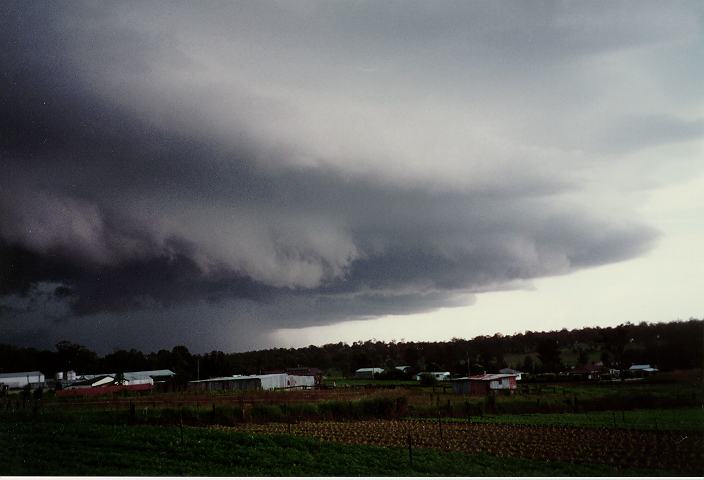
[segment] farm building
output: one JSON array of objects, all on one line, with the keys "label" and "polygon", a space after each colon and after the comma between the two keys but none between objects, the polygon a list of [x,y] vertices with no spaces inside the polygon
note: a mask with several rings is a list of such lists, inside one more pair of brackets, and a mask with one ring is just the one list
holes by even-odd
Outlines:
[{"label": "farm building", "polygon": [[79,388],[74,386],[68,387],[61,390],[57,390],[55,394],[60,397],[81,396],[85,397],[90,396],[100,396],[127,391],[134,392],[142,392],[149,391],[153,388],[152,385],[146,384],[124,385],[118,385],[114,383],[107,383],[95,387],[87,386]]},{"label": "farm building", "polygon": [[453,380],[453,389],[455,393],[464,394],[486,395],[492,391],[511,391],[516,389],[517,385],[517,374],[485,374],[481,375],[460,378]]},{"label": "farm building", "polygon": [[629,373],[633,375],[641,375],[645,376],[650,375],[659,371],[657,368],[652,367],[648,364],[633,364],[629,369]]},{"label": "farm building", "polygon": [[80,380],[76,381],[65,387],[67,389],[72,389],[91,388],[111,385],[115,384],[115,375],[100,375],[92,378]]},{"label": "farm building", "polygon": [[576,368],[569,372],[569,376],[580,378],[586,380],[600,380],[603,368],[603,365],[600,361],[599,363],[580,366]]},{"label": "farm building", "polygon": [[317,380],[315,376],[305,375],[290,375],[289,373],[287,380],[287,388],[294,388],[292,389],[301,388],[309,388],[314,386],[318,384]]},{"label": "farm building", "polygon": [[432,376],[435,380],[440,381],[449,380],[450,376],[450,372],[421,372],[414,376],[415,380],[419,381],[424,376]]},{"label": "farm building", "polygon": [[355,377],[358,378],[373,379],[375,375],[383,373],[384,370],[381,368],[370,367],[368,368],[360,368],[355,371]]},{"label": "farm building", "polygon": [[314,367],[299,367],[295,368],[289,368],[284,372],[290,375],[307,376],[322,376],[323,371],[318,368]]},{"label": "farm building", "polygon": [[239,375],[227,377],[220,377],[193,381],[189,382],[189,389],[207,391],[234,390],[264,390],[309,388],[315,386],[315,376],[288,375],[287,373],[280,373],[274,374],[255,375],[247,376]]},{"label": "farm building", "polygon": [[511,368],[504,368],[499,370],[500,375],[501,374],[515,374],[517,375],[516,380],[519,381],[522,379],[522,374],[524,373]]},{"label": "farm building", "polygon": [[131,372],[124,372],[125,379],[128,380],[134,381],[138,379],[142,379],[149,378],[153,380],[152,384],[156,382],[164,381],[176,375],[173,371],[166,369],[160,370],[137,371]]},{"label": "farm building", "polygon": [[134,385],[141,384],[154,385],[155,382],[153,378],[149,376],[137,375],[128,372],[124,374],[123,384],[128,385]]},{"label": "farm building", "polygon": [[[123,385],[138,385],[145,384],[154,385],[155,382],[163,381],[176,375],[172,370],[151,370],[149,371],[145,371],[123,372]],[[81,383],[103,377],[112,377],[113,381],[118,378],[118,373],[94,374],[86,374],[76,377],[75,371],[73,377],[77,382],[72,383],[68,386],[76,385],[78,381]]]},{"label": "farm building", "polygon": [[192,381],[188,383],[188,388],[192,390],[209,391],[238,390],[254,390],[261,389],[261,383],[259,379],[241,376],[232,376],[228,377],[218,377],[201,380]]},{"label": "farm building", "polygon": [[77,378],[76,372],[72,370],[68,370],[70,371],[64,372],[60,371],[55,373],[55,380],[58,382],[71,382],[76,380]]},{"label": "farm building", "polygon": [[27,385],[34,386],[43,386],[45,379],[45,375],[38,371],[31,371],[27,372],[5,373],[0,374],[0,384],[5,385],[10,389],[19,388],[23,388]]},{"label": "farm building", "polygon": [[286,373],[290,376],[303,376],[305,377],[310,376],[314,377],[315,385],[321,385],[323,377],[323,372],[319,368],[313,367],[297,367],[295,368],[290,368],[283,370],[275,370],[262,372],[265,374],[275,374]]}]

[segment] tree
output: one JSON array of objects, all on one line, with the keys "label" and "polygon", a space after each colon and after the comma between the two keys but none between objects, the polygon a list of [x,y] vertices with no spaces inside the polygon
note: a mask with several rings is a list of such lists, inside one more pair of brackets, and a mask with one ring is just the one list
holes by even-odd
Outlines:
[{"label": "tree", "polygon": [[589,360],[589,356],[587,351],[584,349],[580,348],[578,354],[578,359],[577,361],[578,365],[582,366],[587,364]]},{"label": "tree", "polygon": [[539,342],[537,349],[539,358],[542,365],[542,370],[545,372],[557,372],[562,369],[562,366],[559,347],[557,341],[551,338],[545,338]]},{"label": "tree", "polygon": [[526,355],[522,364],[521,369],[524,372],[529,373],[533,373],[535,370],[535,366],[534,361],[531,355]]},{"label": "tree", "polygon": [[610,353],[606,350],[601,351],[601,357],[600,357],[603,364],[607,368],[611,366],[612,362],[612,357]]},{"label": "tree", "polygon": [[420,376],[420,385],[423,386],[433,386],[437,385],[438,382],[434,375],[430,374],[423,374],[421,375]]},{"label": "tree", "polygon": [[56,348],[59,359],[59,368],[63,370],[89,371],[94,370],[97,364],[97,354],[89,350],[85,347],[68,341],[62,341],[56,344]]}]

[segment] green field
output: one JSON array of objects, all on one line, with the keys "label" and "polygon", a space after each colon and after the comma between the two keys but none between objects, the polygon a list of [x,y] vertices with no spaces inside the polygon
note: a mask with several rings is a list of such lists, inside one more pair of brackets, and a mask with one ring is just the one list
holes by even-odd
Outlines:
[{"label": "green field", "polygon": [[[548,425],[582,427],[619,428],[649,430],[704,431],[704,410],[700,407],[692,407],[690,408],[664,409],[649,409],[622,411],[604,411],[581,413],[533,414],[525,414],[513,415],[512,414],[475,416],[469,420],[474,423],[485,423],[527,425]],[[467,418],[448,418],[446,421],[467,422]]]},{"label": "green field", "polygon": [[[333,476],[450,476],[639,476],[678,475],[664,470],[639,470],[612,466],[684,465],[696,458],[697,447],[680,463],[647,463],[641,455],[646,445],[640,438],[671,438],[674,431],[690,437],[689,443],[700,441],[704,427],[703,391],[699,382],[664,383],[530,384],[530,392],[484,397],[443,393],[442,387],[409,387],[396,381],[352,380],[349,387],[311,392],[250,393],[249,404],[231,395],[168,393],[151,396],[108,396],[104,398],[66,399],[47,394],[41,403],[30,401],[25,407],[17,396],[9,396],[0,407],[0,455],[3,460],[3,475],[178,475],[245,476],[256,475]],[[582,442],[586,434],[597,435],[595,456],[578,464],[564,463],[567,459],[581,462],[581,457],[562,457],[560,447],[555,445],[554,461],[529,460],[510,452],[483,447],[479,450],[449,449],[433,442],[437,432],[422,422],[415,427],[429,443],[419,443],[414,447],[412,465],[402,442],[382,443],[371,441],[376,434],[354,432],[353,440],[321,436],[318,430],[298,436],[281,435],[290,423],[310,426],[322,421],[335,423],[337,428],[351,422],[428,418],[434,423],[467,422],[468,414],[472,423],[572,427],[590,427],[575,434]],[[601,456],[598,443],[627,432],[622,464]],[[234,430],[278,421],[283,427],[266,435]],[[478,429],[489,441],[495,428]],[[369,390],[358,386],[371,383],[388,388]],[[453,425],[446,431],[462,430],[462,426]],[[375,445],[360,445],[359,439]],[[535,435],[545,435],[545,431],[536,430]],[[516,427],[515,432],[525,431],[525,427]],[[592,428],[608,428],[600,433]],[[180,422],[184,425],[182,443]]]},{"label": "green field", "polygon": [[0,455],[3,460],[3,475],[98,475],[283,476],[454,476],[633,476],[672,475],[673,472],[627,469],[598,466],[495,457],[415,448],[411,465],[406,449],[328,443],[306,438],[295,438],[287,435],[265,436],[203,428],[183,427],[183,441],[179,426],[124,425],[117,422],[117,416],[94,414],[82,417],[76,416],[69,422],[69,416],[45,414],[36,418],[6,415],[0,416]]}]

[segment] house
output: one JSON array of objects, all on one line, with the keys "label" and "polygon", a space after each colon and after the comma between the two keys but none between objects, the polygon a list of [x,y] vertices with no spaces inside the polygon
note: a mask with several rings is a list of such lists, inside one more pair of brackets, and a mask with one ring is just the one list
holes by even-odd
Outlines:
[{"label": "house", "polygon": [[455,393],[464,394],[481,395],[485,395],[493,391],[504,391],[511,392],[517,388],[517,374],[484,374],[474,376],[458,378],[453,380],[453,389]]},{"label": "house", "polygon": [[8,389],[16,389],[23,388],[28,385],[33,386],[44,386],[45,380],[44,374],[38,371],[30,371],[26,372],[6,373],[0,374],[0,384],[7,386]]},{"label": "house", "polygon": [[517,375],[516,380],[519,381],[522,379],[522,374],[524,373],[510,368],[504,368],[499,370],[499,373],[504,374],[513,374]]},{"label": "house", "polygon": [[430,376],[434,378],[435,380],[440,381],[448,380],[450,377],[450,372],[421,372],[414,376],[417,381],[421,380],[423,376]]},{"label": "house", "polygon": [[383,373],[384,370],[382,368],[370,367],[368,368],[360,368],[355,371],[355,378],[373,379],[377,375]]}]

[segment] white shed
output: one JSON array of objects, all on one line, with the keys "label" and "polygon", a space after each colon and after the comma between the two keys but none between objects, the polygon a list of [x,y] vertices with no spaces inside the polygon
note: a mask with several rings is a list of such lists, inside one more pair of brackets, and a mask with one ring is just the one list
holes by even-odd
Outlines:
[{"label": "white shed", "polygon": [[298,389],[310,387],[315,387],[315,376],[309,375],[288,375],[287,382],[287,388],[292,389]]},{"label": "white shed", "polygon": [[0,374],[0,384],[7,385],[8,388],[23,388],[27,385],[42,385],[45,381],[45,375],[38,371],[31,371],[27,372],[5,373]]},{"label": "white shed", "polygon": [[132,385],[145,384],[154,385],[154,379],[150,376],[139,374],[139,372],[124,372],[124,381],[125,385]]},{"label": "white shed", "polygon": [[416,375],[414,379],[418,381],[421,380],[423,376],[430,376],[434,378],[435,380],[440,381],[448,380],[450,377],[450,372],[445,371],[447,372],[421,372]]},{"label": "white shed", "polygon": [[260,380],[261,390],[267,390],[282,389],[287,387],[288,374],[284,373],[280,373],[276,374],[255,375],[244,377],[247,378],[256,378]]},{"label": "white shed", "polygon": [[383,373],[384,370],[382,368],[371,367],[367,368],[360,368],[355,371],[355,377],[360,378],[373,379],[375,375]]}]

